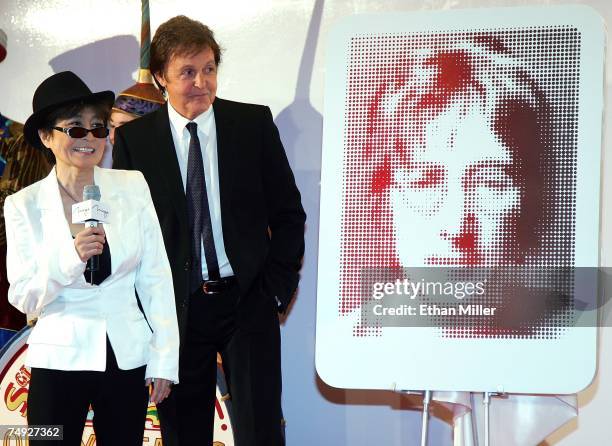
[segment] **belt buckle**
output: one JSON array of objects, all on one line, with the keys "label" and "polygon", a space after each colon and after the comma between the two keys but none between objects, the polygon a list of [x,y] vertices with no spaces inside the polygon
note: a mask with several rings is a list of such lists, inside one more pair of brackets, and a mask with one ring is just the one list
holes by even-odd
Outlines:
[{"label": "belt buckle", "polygon": [[219,290],[215,290],[214,288],[224,283],[220,280],[208,280],[203,283],[202,288],[203,292],[207,295],[212,295],[219,294],[222,292]]}]

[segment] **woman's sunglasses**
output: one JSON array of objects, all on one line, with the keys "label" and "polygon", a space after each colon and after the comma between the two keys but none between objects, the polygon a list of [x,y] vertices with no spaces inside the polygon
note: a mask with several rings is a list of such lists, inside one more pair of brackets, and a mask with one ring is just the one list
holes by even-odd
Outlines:
[{"label": "woman's sunglasses", "polygon": [[97,127],[89,129],[82,127],[72,127],[68,128],[56,127],[52,127],[53,131],[54,130],[60,131],[75,139],[84,138],[90,131],[94,137],[99,138],[106,138],[109,134],[109,129],[106,127]]}]

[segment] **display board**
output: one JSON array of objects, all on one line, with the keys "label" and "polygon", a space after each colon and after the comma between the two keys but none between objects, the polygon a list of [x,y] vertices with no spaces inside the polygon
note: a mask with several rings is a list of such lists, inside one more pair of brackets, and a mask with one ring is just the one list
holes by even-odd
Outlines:
[{"label": "display board", "polygon": [[329,385],[346,388],[489,391],[525,393],[575,393],[590,383],[596,370],[597,274],[599,250],[599,206],[603,100],[604,32],[602,19],[587,6],[485,9],[353,16],[338,24],[329,37],[326,70],[317,302],[316,365],[319,375]]}]

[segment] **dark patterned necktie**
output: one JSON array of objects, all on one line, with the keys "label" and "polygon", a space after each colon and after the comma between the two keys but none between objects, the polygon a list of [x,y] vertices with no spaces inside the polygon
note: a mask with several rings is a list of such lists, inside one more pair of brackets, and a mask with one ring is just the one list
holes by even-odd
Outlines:
[{"label": "dark patterned necktie", "polygon": [[203,242],[205,258],[208,271],[209,280],[216,280],[220,278],[217,256],[213,236],[203,165],[202,153],[198,136],[196,123],[190,122],[186,126],[190,134],[190,138],[187,169],[187,180],[186,195],[188,207],[188,213],[191,232],[191,249],[192,261],[190,279],[190,286],[192,293],[202,285],[202,272],[201,241]]}]

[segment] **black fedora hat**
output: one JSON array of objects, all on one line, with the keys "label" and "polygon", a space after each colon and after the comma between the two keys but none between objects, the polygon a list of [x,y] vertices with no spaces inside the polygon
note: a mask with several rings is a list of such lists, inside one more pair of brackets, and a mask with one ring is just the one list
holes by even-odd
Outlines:
[{"label": "black fedora hat", "polygon": [[70,71],[64,71],[53,75],[44,80],[38,87],[35,92],[32,101],[33,113],[27,120],[24,125],[24,137],[29,144],[40,149],[45,149],[39,137],[38,130],[42,127],[47,116],[53,111],[62,106],[72,103],[104,103],[110,109],[114,102],[114,93],[111,91],[105,91],[93,93],[85,83],[74,73]]}]

